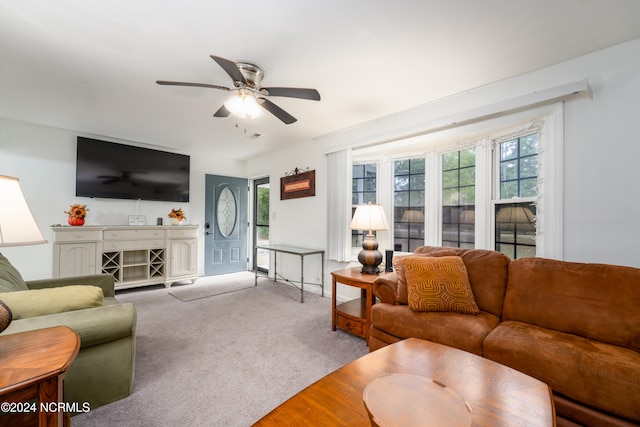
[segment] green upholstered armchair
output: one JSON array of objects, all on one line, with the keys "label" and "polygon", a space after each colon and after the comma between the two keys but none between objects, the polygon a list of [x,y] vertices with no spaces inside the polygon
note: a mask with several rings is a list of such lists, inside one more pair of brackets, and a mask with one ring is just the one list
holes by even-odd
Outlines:
[{"label": "green upholstered armchair", "polygon": [[135,369],[135,341],[136,311],[133,304],[120,304],[115,298],[113,276],[104,274],[30,281],[24,281],[19,273],[4,256],[0,253],[0,298],[13,312],[13,321],[0,335],[4,335],[61,325],[68,326],[79,334],[81,341],[80,352],[68,371],[64,381],[64,400],[71,403],[78,402],[81,409],[84,402],[89,402],[91,409],[128,396],[132,392]]}]

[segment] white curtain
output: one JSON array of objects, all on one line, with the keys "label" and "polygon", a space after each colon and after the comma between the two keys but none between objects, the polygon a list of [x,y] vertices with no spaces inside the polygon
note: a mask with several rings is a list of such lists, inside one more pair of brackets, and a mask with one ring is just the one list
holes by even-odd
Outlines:
[{"label": "white curtain", "polygon": [[328,238],[327,251],[327,259],[342,262],[351,262],[351,233],[349,227],[351,216],[352,154],[350,149],[344,150],[327,154],[328,165],[327,194],[327,234]]}]

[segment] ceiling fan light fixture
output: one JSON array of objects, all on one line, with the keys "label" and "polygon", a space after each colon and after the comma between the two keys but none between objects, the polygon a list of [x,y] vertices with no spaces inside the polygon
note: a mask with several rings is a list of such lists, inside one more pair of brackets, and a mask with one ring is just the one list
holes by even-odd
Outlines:
[{"label": "ceiling fan light fixture", "polygon": [[252,93],[242,92],[244,91],[239,91],[224,102],[224,105],[232,115],[241,118],[254,119],[264,114],[264,110],[258,103],[255,97]]}]

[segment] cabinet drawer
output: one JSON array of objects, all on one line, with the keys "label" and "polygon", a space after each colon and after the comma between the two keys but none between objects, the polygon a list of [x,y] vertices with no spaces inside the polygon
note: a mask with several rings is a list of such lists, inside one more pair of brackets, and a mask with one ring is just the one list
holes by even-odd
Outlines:
[{"label": "cabinet drawer", "polygon": [[62,232],[58,231],[54,232],[54,238],[55,242],[65,242],[88,241],[97,241],[101,240],[101,230],[90,230],[79,228]]},{"label": "cabinet drawer", "polygon": [[131,230],[119,229],[114,230],[104,230],[104,240],[120,240],[127,239],[131,240],[144,239],[153,239],[164,238],[165,231],[161,229],[153,229],[145,230],[137,229]]},{"label": "cabinet drawer", "polygon": [[103,245],[103,252],[110,251],[128,250],[149,249],[157,249],[165,247],[165,243],[164,239],[155,239],[151,240],[141,240],[119,241],[104,241],[102,247]]},{"label": "cabinet drawer", "polygon": [[350,318],[344,316],[337,312],[336,314],[337,320],[336,318],[336,323],[338,327],[346,331],[359,336],[364,336],[364,331],[363,322],[357,321]]},{"label": "cabinet drawer", "polygon": [[181,229],[179,226],[175,229],[171,229],[167,230],[167,237],[170,238],[196,238],[198,230],[196,229]]}]

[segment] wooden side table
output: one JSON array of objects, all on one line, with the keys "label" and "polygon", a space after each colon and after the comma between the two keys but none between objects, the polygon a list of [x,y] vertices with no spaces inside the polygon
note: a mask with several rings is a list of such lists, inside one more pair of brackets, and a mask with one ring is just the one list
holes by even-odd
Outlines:
[{"label": "wooden side table", "polygon": [[[377,274],[369,274],[361,273],[361,266],[334,271],[331,273],[332,277],[332,330],[335,331],[337,327],[353,334],[364,338],[368,341],[371,324],[371,309],[374,302],[374,298],[372,290],[372,284],[380,276]],[[336,305],[336,287],[337,283],[360,288],[362,297]]]},{"label": "wooden side table", "polygon": [[79,352],[80,340],[76,332],[65,326],[59,326],[8,335],[0,337],[0,425],[41,426],[63,426],[65,416],[63,398],[63,379],[67,370]]}]

